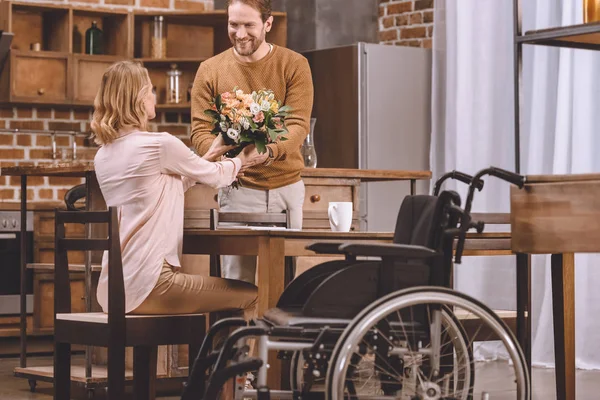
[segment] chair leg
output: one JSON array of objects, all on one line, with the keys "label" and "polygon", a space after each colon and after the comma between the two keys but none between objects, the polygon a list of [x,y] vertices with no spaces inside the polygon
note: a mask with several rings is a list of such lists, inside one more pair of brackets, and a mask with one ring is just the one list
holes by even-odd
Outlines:
[{"label": "chair leg", "polygon": [[157,346],[134,346],[134,369],[133,373],[134,383],[134,400],[155,400],[155,388],[157,368]]},{"label": "chair leg", "polygon": [[295,278],[296,266],[296,257],[292,257],[288,256],[284,258],[286,259],[285,260],[284,285],[286,286]]},{"label": "chair leg", "polygon": [[71,381],[70,377],[71,363],[71,345],[68,343],[63,343],[55,342],[54,361],[54,399],[57,400],[70,399],[70,387]]},{"label": "chair leg", "polygon": [[108,347],[108,360],[107,371],[108,378],[107,400],[122,400],[125,396],[125,345],[113,345]]}]

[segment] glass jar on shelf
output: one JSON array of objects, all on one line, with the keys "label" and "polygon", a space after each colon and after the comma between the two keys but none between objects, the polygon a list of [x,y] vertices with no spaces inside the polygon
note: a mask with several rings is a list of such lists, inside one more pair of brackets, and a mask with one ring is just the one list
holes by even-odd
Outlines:
[{"label": "glass jar on shelf", "polygon": [[167,71],[166,94],[166,104],[177,104],[183,102],[183,94],[181,86],[181,80],[182,72],[177,68],[177,64],[171,64],[171,70]]},{"label": "glass jar on shelf", "polygon": [[158,59],[167,58],[167,29],[165,21],[163,16],[155,16],[152,22],[151,31],[151,58]]}]

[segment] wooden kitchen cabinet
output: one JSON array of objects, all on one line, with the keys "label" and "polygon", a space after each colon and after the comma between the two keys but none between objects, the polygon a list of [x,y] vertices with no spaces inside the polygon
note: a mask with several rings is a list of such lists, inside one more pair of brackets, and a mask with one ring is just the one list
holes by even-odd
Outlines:
[{"label": "wooden kitchen cabinet", "polygon": [[70,73],[69,56],[64,53],[48,52],[31,52],[11,51],[9,66],[7,73],[10,78],[10,86],[8,95],[9,101],[20,102],[43,103],[63,102],[68,100],[70,96],[70,90],[69,79]]},{"label": "wooden kitchen cabinet", "polygon": [[[108,66],[118,60],[131,59],[137,60],[147,68],[157,92],[157,111],[190,112],[190,103],[187,97],[187,90],[201,62],[229,48],[230,44],[227,34],[227,15],[225,11],[207,11],[203,12],[183,11],[127,11],[81,5],[49,5],[38,3],[23,3],[16,1],[0,1],[0,30],[14,33],[10,54],[0,77],[0,103],[22,103],[92,107],[102,74]],[[155,59],[150,57],[151,23],[154,16],[164,16],[167,34],[167,50],[165,58]],[[182,103],[166,104],[166,72],[174,63],[181,72]],[[85,33],[94,20],[103,33],[104,51],[103,55],[85,55]],[[286,13],[274,12],[275,25],[266,38],[271,42],[284,47],[287,43]],[[35,43],[40,43],[40,51],[32,51],[30,46]]]}]

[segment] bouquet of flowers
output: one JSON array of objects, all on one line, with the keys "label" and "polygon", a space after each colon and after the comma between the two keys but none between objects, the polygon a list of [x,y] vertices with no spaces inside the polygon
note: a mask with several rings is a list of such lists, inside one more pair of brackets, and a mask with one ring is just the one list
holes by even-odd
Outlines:
[{"label": "bouquet of flowers", "polygon": [[285,119],[290,114],[291,108],[287,106],[282,106],[280,102],[275,100],[274,92],[264,89],[247,94],[236,88],[230,92],[226,92],[216,96],[210,109],[204,110],[205,114],[213,118],[214,128],[211,133],[223,135],[225,143],[238,146],[226,155],[232,157],[238,154],[247,145],[254,144],[258,152],[262,154],[266,151],[266,145],[278,141],[288,140],[285,136],[288,132],[285,123]]}]

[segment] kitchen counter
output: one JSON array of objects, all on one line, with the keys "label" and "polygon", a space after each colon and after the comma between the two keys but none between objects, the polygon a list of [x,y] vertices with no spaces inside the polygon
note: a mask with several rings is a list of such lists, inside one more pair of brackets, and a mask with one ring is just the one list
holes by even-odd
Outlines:
[{"label": "kitchen counter", "polygon": [[[301,174],[303,178],[334,178],[357,179],[363,182],[392,181],[399,180],[416,180],[431,179],[431,171],[412,171],[390,170],[369,170],[353,169],[331,168],[305,168]],[[65,162],[67,163],[46,164],[35,166],[18,166],[4,167],[0,168],[0,175],[5,176],[59,176],[84,177],[87,172],[94,172],[94,167],[93,162]]]}]

